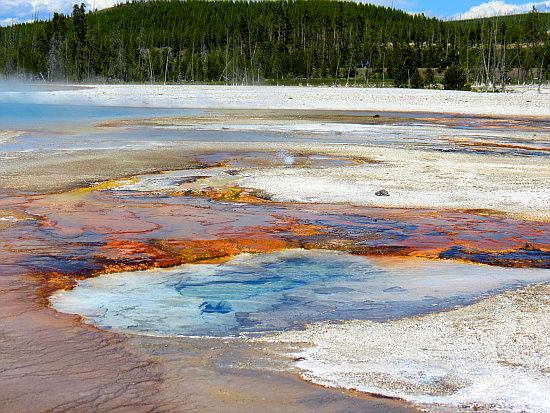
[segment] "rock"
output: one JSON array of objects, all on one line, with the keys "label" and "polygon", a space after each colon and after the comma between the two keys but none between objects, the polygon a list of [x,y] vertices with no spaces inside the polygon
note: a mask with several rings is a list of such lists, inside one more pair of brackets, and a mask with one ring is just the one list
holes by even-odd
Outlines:
[{"label": "rock", "polygon": [[181,179],[175,182],[178,185],[190,183],[193,183],[199,180],[200,179],[204,179],[211,178],[211,176],[207,176],[206,175],[202,176],[192,176],[184,177]]},{"label": "rock", "polygon": [[373,118],[380,118],[380,115],[379,114],[375,114],[374,116],[373,114]]},{"label": "rock", "polygon": [[381,190],[380,190],[376,192],[375,193],[376,196],[389,196],[389,192],[387,190],[383,189]]},{"label": "rock", "polygon": [[252,189],[254,190],[247,191],[250,196],[260,199],[268,201],[271,201],[272,199],[272,195],[267,192],[263,190],[257,189]]}]

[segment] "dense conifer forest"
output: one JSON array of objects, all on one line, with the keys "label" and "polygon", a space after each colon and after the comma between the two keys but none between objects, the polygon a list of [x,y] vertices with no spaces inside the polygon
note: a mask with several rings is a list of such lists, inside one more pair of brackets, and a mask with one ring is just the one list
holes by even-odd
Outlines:
[{"label": "dense conifer forest", "polygon": [[[448,88],[467,88],[469,84],[483,84],[492,89],[503,87],[509,82],[542,82],[550,78],[550,15],[533,11],[526,15],[487,19],[448,22],[374,5],[330,0],[242,1],[156,0],[127,3],[102,11],[88,12],[83,5],[75,5],[70,17],[55,13],[50,20],[0,28],[0,72],[12,76],[30,76],[47,81],[108,82],[213,82],[227,84],[255,84],[296,80],[303,84],[315,83],[389,85],[404,87],[435,87],[439,80]],[[445,71],[452,67],[451,74],[444,76]]]}]

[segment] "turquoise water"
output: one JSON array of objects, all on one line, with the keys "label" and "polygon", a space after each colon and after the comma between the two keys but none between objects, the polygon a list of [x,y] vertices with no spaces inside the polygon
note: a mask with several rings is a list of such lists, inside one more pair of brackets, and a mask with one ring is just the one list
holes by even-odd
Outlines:
[{"label": "turquoise water", "polygon": [[22,103],[0,102],[0,129],[26,129],[38,126],[60,126],[100,120],[127,118],[141,118],[161,116],[189,115],[203,112],[199,110],[177,109],[143,108],[113,107],[102,106],[72,105],[55,105]]},{"label": "turquoise water", "polygon": [[403,317],[472,302],[488,292],[548,279],[548,270],[502,268],[434,261],[395,258],[375,259],[325,251],[290,250],[283,252],[260,255],[243,255],[221,264],[195,264],[169,269],[122,273],[85,280],[74,290],[55,294],[51,299],[55,308],[64,312],[81,314],[101,328],[164,336],[232,336],[250,332],[262,332],[288,329],[313,321],[349,319],[367,319],[379,321]]},{"label": "turquoise water", "polygon": [[191,116],[202,114],[203,110],[191,109],[135,108],[80,105],[55,105],[24,103],[9,103],[0,101],[0,130],[15,130],[20,132],[17,137],[4,140],[0,139],[0,155],[31,152],[53,152],[77,150],[107,150],[138,149],[146,147],[154,147],[172,143],[182,140],[177,134],[151,130],[139,130],[121,128],[105,129],[94,127],[103,121],[112,121],[118,119],[135,119],[170,116]]}]

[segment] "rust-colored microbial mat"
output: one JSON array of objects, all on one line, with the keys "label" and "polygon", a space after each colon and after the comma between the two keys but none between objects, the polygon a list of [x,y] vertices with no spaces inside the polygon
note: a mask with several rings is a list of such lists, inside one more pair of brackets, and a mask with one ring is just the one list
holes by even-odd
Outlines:
[{"label": "rust-colored microbial mat", "polygon": [[[243,188],[216,188],[202,192],[117,190],[116,183],[51,195],[5,196],[0,199],[0,208],[3,212],[0,257],[2,272],[0,283],[3,297],[2,316],[2,340],[14,350],[3,359],[15,368],[4,370],[0,383],[3,389],[1,403],[8,410],[30,405],[29,411],[74,409],[97,410],[131,406],[131,411],[150,411],[156,408],[171,410],[184,399],[164,397],[185,385],[178,378],[166,388],[166,377],[173,377],[174,360],[161,365],[152,361],[150,356],[159,357],[161,339],[147,344],[153,353],[144,354],[140,346],[131,347],[136,340],[82,325],[77,317],[58,313],[47,307],[49,295],[56,290],[74,287],[78,280],[105,273],[174,266],[186,263],[208,263],[219,262],[243,253],[265,253],[296,248],[340,251],[356,255],[414,257],[451,260],[500,266],[550,268],[550,224],[516,220],[467,212],[373,208],[344,205],[287,204],[265,201]],[[60,385],[82,395],[76,402],[72,395],[51,396]],[[225,397],[213,391],[208,403],[223,403]],[[363,399],[352,398],[341,406],[361,405]],[[396,403],[379,409],[407,409]],[[303,402],[300,408],[307,412],[314,407]],[[291,387],[294,379],[279,379]],[[208,393],[204,385],[195,395]],[[28,353],[30,339],[35,352]],[[188,346],[185,341],[177,341],[177,346]],[[193,398],[193,391],[180,396]],[[245,373],[239,380],[248,381]],[[234,398],[247,398],[237,393]]]}]

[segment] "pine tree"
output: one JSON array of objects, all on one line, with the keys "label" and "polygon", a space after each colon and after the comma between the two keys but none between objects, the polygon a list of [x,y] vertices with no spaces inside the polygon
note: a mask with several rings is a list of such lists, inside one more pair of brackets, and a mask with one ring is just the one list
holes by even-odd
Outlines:
[{"label": "pine tree", "polygon": [[72,15],[74,36],[73,38],[74,68],[76,80],[78,81],[82,80],[84,74],[85,58],[87,50],[87,29],[84,2],[80,6],[74,4]]},{"label": "pine tree", "polygon": [[423,80],[420,74],[418,69],[414,69],[413,73],[410,80],[410,87],[412,88],[419,89],[423,88],[424,84]]},{"label": "pine tree", "polygon": [[523,30],[524,41],[533,44],[540,38],[541,33],[539,19],[540,18],[539,13],[535,6],[533,5],[531,10],[525,17],[522,28]]},{"label": "pine tree", "polygon": [[443,79],[443,85],[446,90],[465,90],[468,88],[466,87],[467,79],[465,69],[461,66],[454,63],[445,71]]},{"label": "pine tree", "polygon": [[428,68],[428,69],[426,72],[424,79],[424,85],[430,88],[435,86],[436,84],[435,74],[431,68]]},{"label": "pine tree", "polygon": [[394,86],[399,87],[406,87],[408,83],[408,76],[407,71],[404,65],[400,65],[396,68],[394,68],[394,74],[393,72],[394,80]]}]

